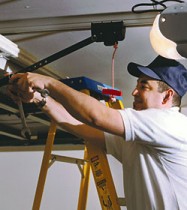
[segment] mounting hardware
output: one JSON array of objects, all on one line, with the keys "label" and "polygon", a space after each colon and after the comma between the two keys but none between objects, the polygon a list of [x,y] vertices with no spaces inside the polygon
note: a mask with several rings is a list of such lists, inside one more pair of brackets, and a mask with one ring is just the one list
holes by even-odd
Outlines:
[{"label": "mounting hardware", "polygon": [[96,37],[96,42],[105,42],[103,43],[107,46],[111,46],[119,42],[117,41],[121,41],[125,38],[125,34],[126,28],[123,22],[124,21],[119,21],[121,22],[96,22],[91,24],[91,28],[92,36],[95,37]]}]

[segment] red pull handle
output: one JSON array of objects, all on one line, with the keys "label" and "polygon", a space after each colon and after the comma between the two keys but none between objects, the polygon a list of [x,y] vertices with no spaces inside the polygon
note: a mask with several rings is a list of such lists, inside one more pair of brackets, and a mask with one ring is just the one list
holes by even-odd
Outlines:
[{"label": "red pull handle", "polygon": [[113,89],[103,89],[102,92],[102,94],[110,95],[115,96],[122,96],[122,91]]}]

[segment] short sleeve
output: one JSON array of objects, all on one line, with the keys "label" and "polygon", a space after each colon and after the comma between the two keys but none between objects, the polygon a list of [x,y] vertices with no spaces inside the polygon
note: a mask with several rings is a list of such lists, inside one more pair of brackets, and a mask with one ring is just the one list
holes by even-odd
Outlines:
[{"label": "short sleeve", "polygon": [[123,149],[122,151],[123,146],[124,138],[116,136],[112,134],[104,132],[105,136],[105,140],[107,152],[107,154],[110,154],[115,157],[118,161],[122,162],[123,152],[122,153]]},{"label": "short sleeve", "polygon": [[125,141],[134,141],[148,145],[151,145],[157,147],[164,147],[177,148],[181,147],[182,143],[186,141],[187,129],[185,129],[186,121],[186,117],[182,116],[182,114],[177,111],[173,109],[148,109],[140,111],[137,111],[133,109],[128,108],[120,111],[122,118],[124,122],[125,132]]}]

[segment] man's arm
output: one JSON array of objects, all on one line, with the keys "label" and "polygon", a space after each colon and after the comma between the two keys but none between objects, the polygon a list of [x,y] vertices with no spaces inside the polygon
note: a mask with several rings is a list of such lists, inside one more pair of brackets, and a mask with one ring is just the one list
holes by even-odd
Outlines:
[{"label": "man's arm", "polygon": [[29,73],[23,74],[16,74],[10,79],[12,83],[16,82],[18,92],[23,93],[25,98],[22,99],[28,102],[30,94],[31,96],[35,89],[39,88],[40,90],[45,88],[49,90],[51,96],[61,104],[63,105],[65,109],[69,112],[71,116],[84,123],[98,129],[118,135],[124,137],[125,130],[124,126],[123,121],[120,114],[117,110],[107,107],[94,98],[85,94],[75,90],[66,85],[61,82],[50,77],[37,74]]},{"label": "man's arm", "polygon": [[[49,97],[48,96],[46,105],[42,108],[42,111],[48,115],[51,118],[62,128],[68,132],[74,135],[87,141],[87,140],[90,141],[94,142],[95,144],[99,144],[99,147],[102,147],[105,151],[106,149],[104,137],[104,133],[101,131],[97,129],[91,127],[77,120],[70,115],[61,104],[54,100],[53,98]],[[40,101],[40,97],[41,96],[37,97]]]}]

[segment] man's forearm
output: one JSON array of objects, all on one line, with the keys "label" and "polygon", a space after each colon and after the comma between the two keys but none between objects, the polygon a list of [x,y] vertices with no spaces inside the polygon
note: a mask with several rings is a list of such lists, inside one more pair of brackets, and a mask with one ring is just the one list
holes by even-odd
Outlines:
[{"label": "man's forearm", "polygon": [[103,132],[84,124],[76,119],[70,115],[62,105],[54,100],[53,98],[49,97],[48,97],[46,102],[47,102],[45,106],[41,110],[45,113],[52,119],[62,128],[68,132],[76,136],[85,140],[92,141],[95,143],[98,143],[103,149],[107,149],[105,147],[104,133]]},{"label": "man's forearm", "polygon": [[79,92],[56,80],[52,79],[50,83],[49,82],[46,88],[49,89],[51,96],[65,107],[66,110],[74,117],[80,121],[93,126],[97,126],[98,115],[101,115],[103,109],[103,111],[104,111],[106,107],[97,100],[96,99],[85,94],[81,92]]}]

